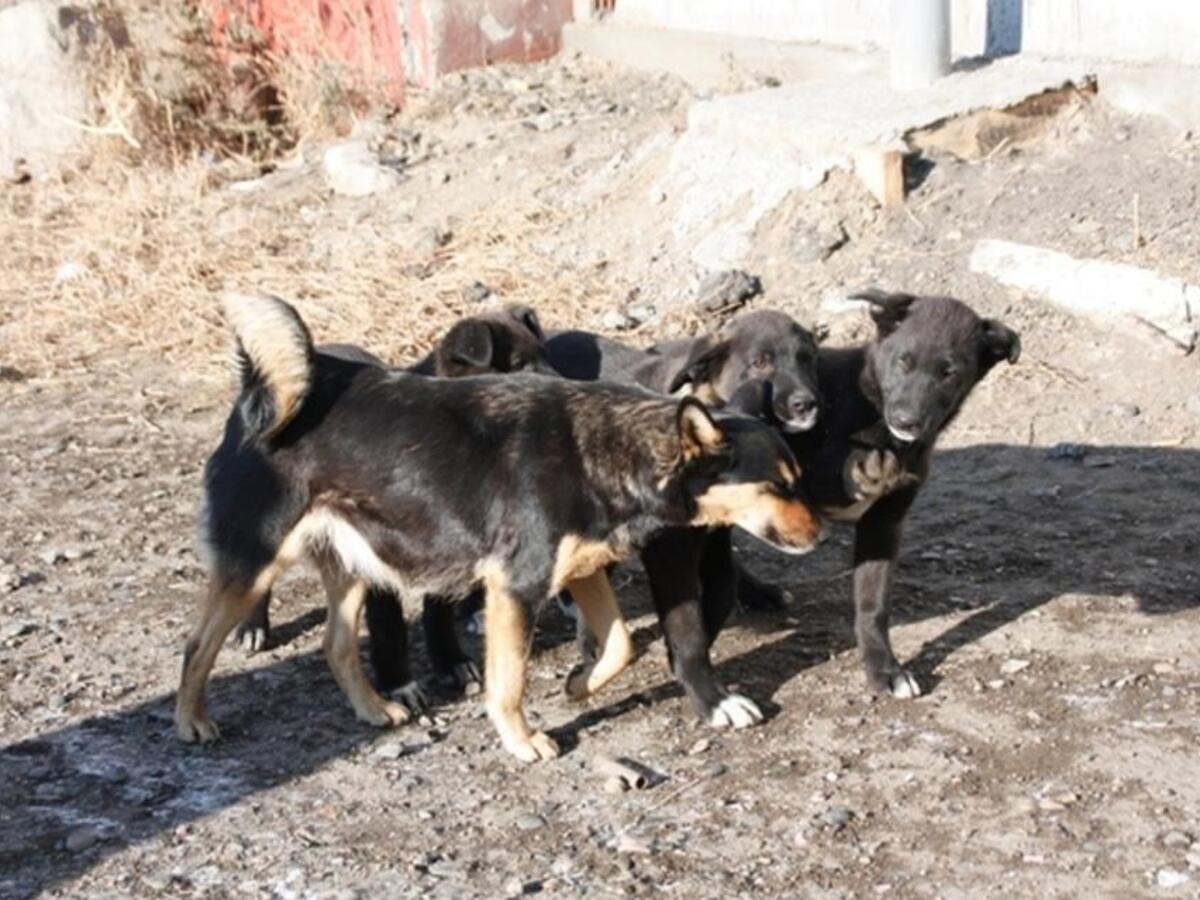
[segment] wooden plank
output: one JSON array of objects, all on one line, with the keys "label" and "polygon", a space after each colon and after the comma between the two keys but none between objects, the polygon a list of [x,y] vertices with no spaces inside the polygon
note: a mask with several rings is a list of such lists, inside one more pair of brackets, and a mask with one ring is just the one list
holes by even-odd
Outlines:
[{"label": "wooden plank", "polygon": [[883,207],[893,207],[903,204],[905,197],[903,155],[899,150],[878,148],[862,148],[853,154],[855,174],[864,185]]}]

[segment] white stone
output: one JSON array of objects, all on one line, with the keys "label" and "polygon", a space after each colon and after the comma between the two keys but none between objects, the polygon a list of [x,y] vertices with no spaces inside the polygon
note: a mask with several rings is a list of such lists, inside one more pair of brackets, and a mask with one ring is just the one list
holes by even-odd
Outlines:
[{"label": "white stone", "polygon": [[351,140],[328,147],[322,155],[322,166],[328,184],[335,193],[346,196],[357,197],[372,195],[394,188],[401,183],[401,175],[396,171],[380,164],[377,157],[368,147],[365,141]]}]

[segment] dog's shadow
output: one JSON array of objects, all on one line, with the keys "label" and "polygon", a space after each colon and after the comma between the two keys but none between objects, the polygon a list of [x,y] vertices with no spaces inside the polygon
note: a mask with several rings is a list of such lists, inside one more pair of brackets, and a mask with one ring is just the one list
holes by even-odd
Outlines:
[{"label": "dog's shadow", "polygon": [[[970,613],[919,649],[910,661],[929,688],[940,666],[958,650],[1055,598],[1072,592],[1103,597],[1136,597],[1139,613],[1159,616],[1200,605],[1200,452],[1141,447],[1089,447],[1052,460],[1044,449],[993,445],[943,451],[935,456],[933,476],[908,521],[894,596],[895,623],[915,622],[957,611]],[[112,854],[314,772],[329,762],[363,752],[381,733],[354,722],[319,653],[306,653],[213,679],[210,695],[225,728],[223,741],[206,749],[180,745],[170,729],[172,694],[114,713],[106,713],[0,748],[0,896],[29,896],[65,883]],[[741,617],[731,628],[764,631],[757,641],[742,635],[728,642],[754,646],[728,656],[717,646],[720,673],[771,712],[780,689],[814,665],[853,647],[851,587],[847,533],[800,563],[744,544],[742,557],[756,573],[789,589],[796,599],[785,613]],[[652,689],[639,692],[587,710],[555,731],[567,748],[597,723],[682,692],[666,674]],[[548,612],[539,648],[573,638],[569,622]],[[75,853],[62,847],[66,833],[80,825],[95,825],[97,844]],[[633,613],[649,611],[643,579],[637,574],[621,593],[635,597]],[[277,631],[276,638],[294,636],[316,625],[321,614],[308,613]],[[276,722],[274,729],[257,728],[252,708]],[[657,627],[638,630],[639,647],[657,637]],[[861,680],[845,690],[862,691]]]}]

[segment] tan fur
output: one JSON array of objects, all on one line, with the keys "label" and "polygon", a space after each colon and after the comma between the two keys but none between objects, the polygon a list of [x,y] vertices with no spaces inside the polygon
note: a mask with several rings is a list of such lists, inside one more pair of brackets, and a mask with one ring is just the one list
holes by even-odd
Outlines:
[{"label": "tan fur", "polygon": [[749,483],[745,484],[719,484],[711,487],[697,499],[698,513],[691,523],[698,526],[736,525],[758,537],[766,539],[768,532],[773,531],[781,549],[807,550],[816,544],[821,532],[821,524],[810,509],[798,499],[787,500],[772,493],[766,483]]},{"label": "tan fur", "polygon": [[793,467],[786,461],[781,460],[778,466],[778,470],[781,477],[785,484],[789,487],[793,487],[797,480],[797,474]]},{"label": "tan fur", "polygon": [[631,664],[635,658],[635,649],[605,571],[600,570],[587,577],[568,583],[567,588],[601,649],[601,655],[595,662],[572,673],[566,684],[566,691],[572,699],[581,700],[595,693]]},{"label": "tan fur", "polygon": [[349,700],[358,718],[375,726],[385,726],[405,723],[410,717],[408,711],[400,704],[386,700],[373,688],[363,673],[358,651],[358,634],[361,615],[367,592],[367,583],[347,573],[332,560],[325,560],[320,568],[327,595],[328,613],[324,645],[325,656],[335,679]]},{"label": "tan fur", "polygon": [[507,579],[497,567],[489,567],[485,580],[485,684],[488,714],[500,735],[503,747],[525,763],[558,756],[558,747],[548,736],[530,728],[523,714],[523,702],[530,646],[524,604],[509,591]]},{"label": "tan fur", "polygon": [[310,337],[303,324],[281,300],[270,296],[230,293],[223,294],[222,303],[225,315],[243,350],[263,376],[274,399],[277,417],[267,432],[268,436],[279,431],[297,412],[311,385]]},{"label": "tan fur", "polygon": [[700,407],[688,406],[682,413],[680,424],[680,449],[684,459],[693,459],[717,448],[724,442],[725,436],[721,429]]},{"label": "tan fur", "polygon": [[571,581],[588,577],[600,569],[629,555],[631,549],[627,546],[621,546],[619,540],[606,542],[589,540],[574,534],[568,534],[560,541],[555,553],[555,563],[552,576],[552,593],[556,593]]}]

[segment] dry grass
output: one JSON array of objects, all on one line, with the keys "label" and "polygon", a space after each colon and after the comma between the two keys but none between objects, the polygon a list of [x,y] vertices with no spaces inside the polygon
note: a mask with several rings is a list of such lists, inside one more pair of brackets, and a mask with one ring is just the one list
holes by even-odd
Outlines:
[{"label": "dry grass", "polygon": [[314,256],[313,247],[321,233],[297,214],[298,201],[251,200],[211,186],[211,171],[197,161],[169,170],[148,166],[130,168],[112,160],[47,181],[0,187],[0,338],[5,364],[41,374],[110,362],[164,361],[204,367],[220,363],[226,336],[217,315],[216,296],[221,289],[266,290],[295,301],[321,339],[359,341],[398,363],[423,351],[456,317],[480,309],[463,291],[477,279],[493,287],[500,302],[527,302],[543,310],[548,321],[561,325],[592,322],[609,295],[602,272],[563,273],[530,246],[556,225],[547,210],[501,204],[460,225],[448,245],[422,254],[383,250],[376,244],[347,242],[328,258]]}]

